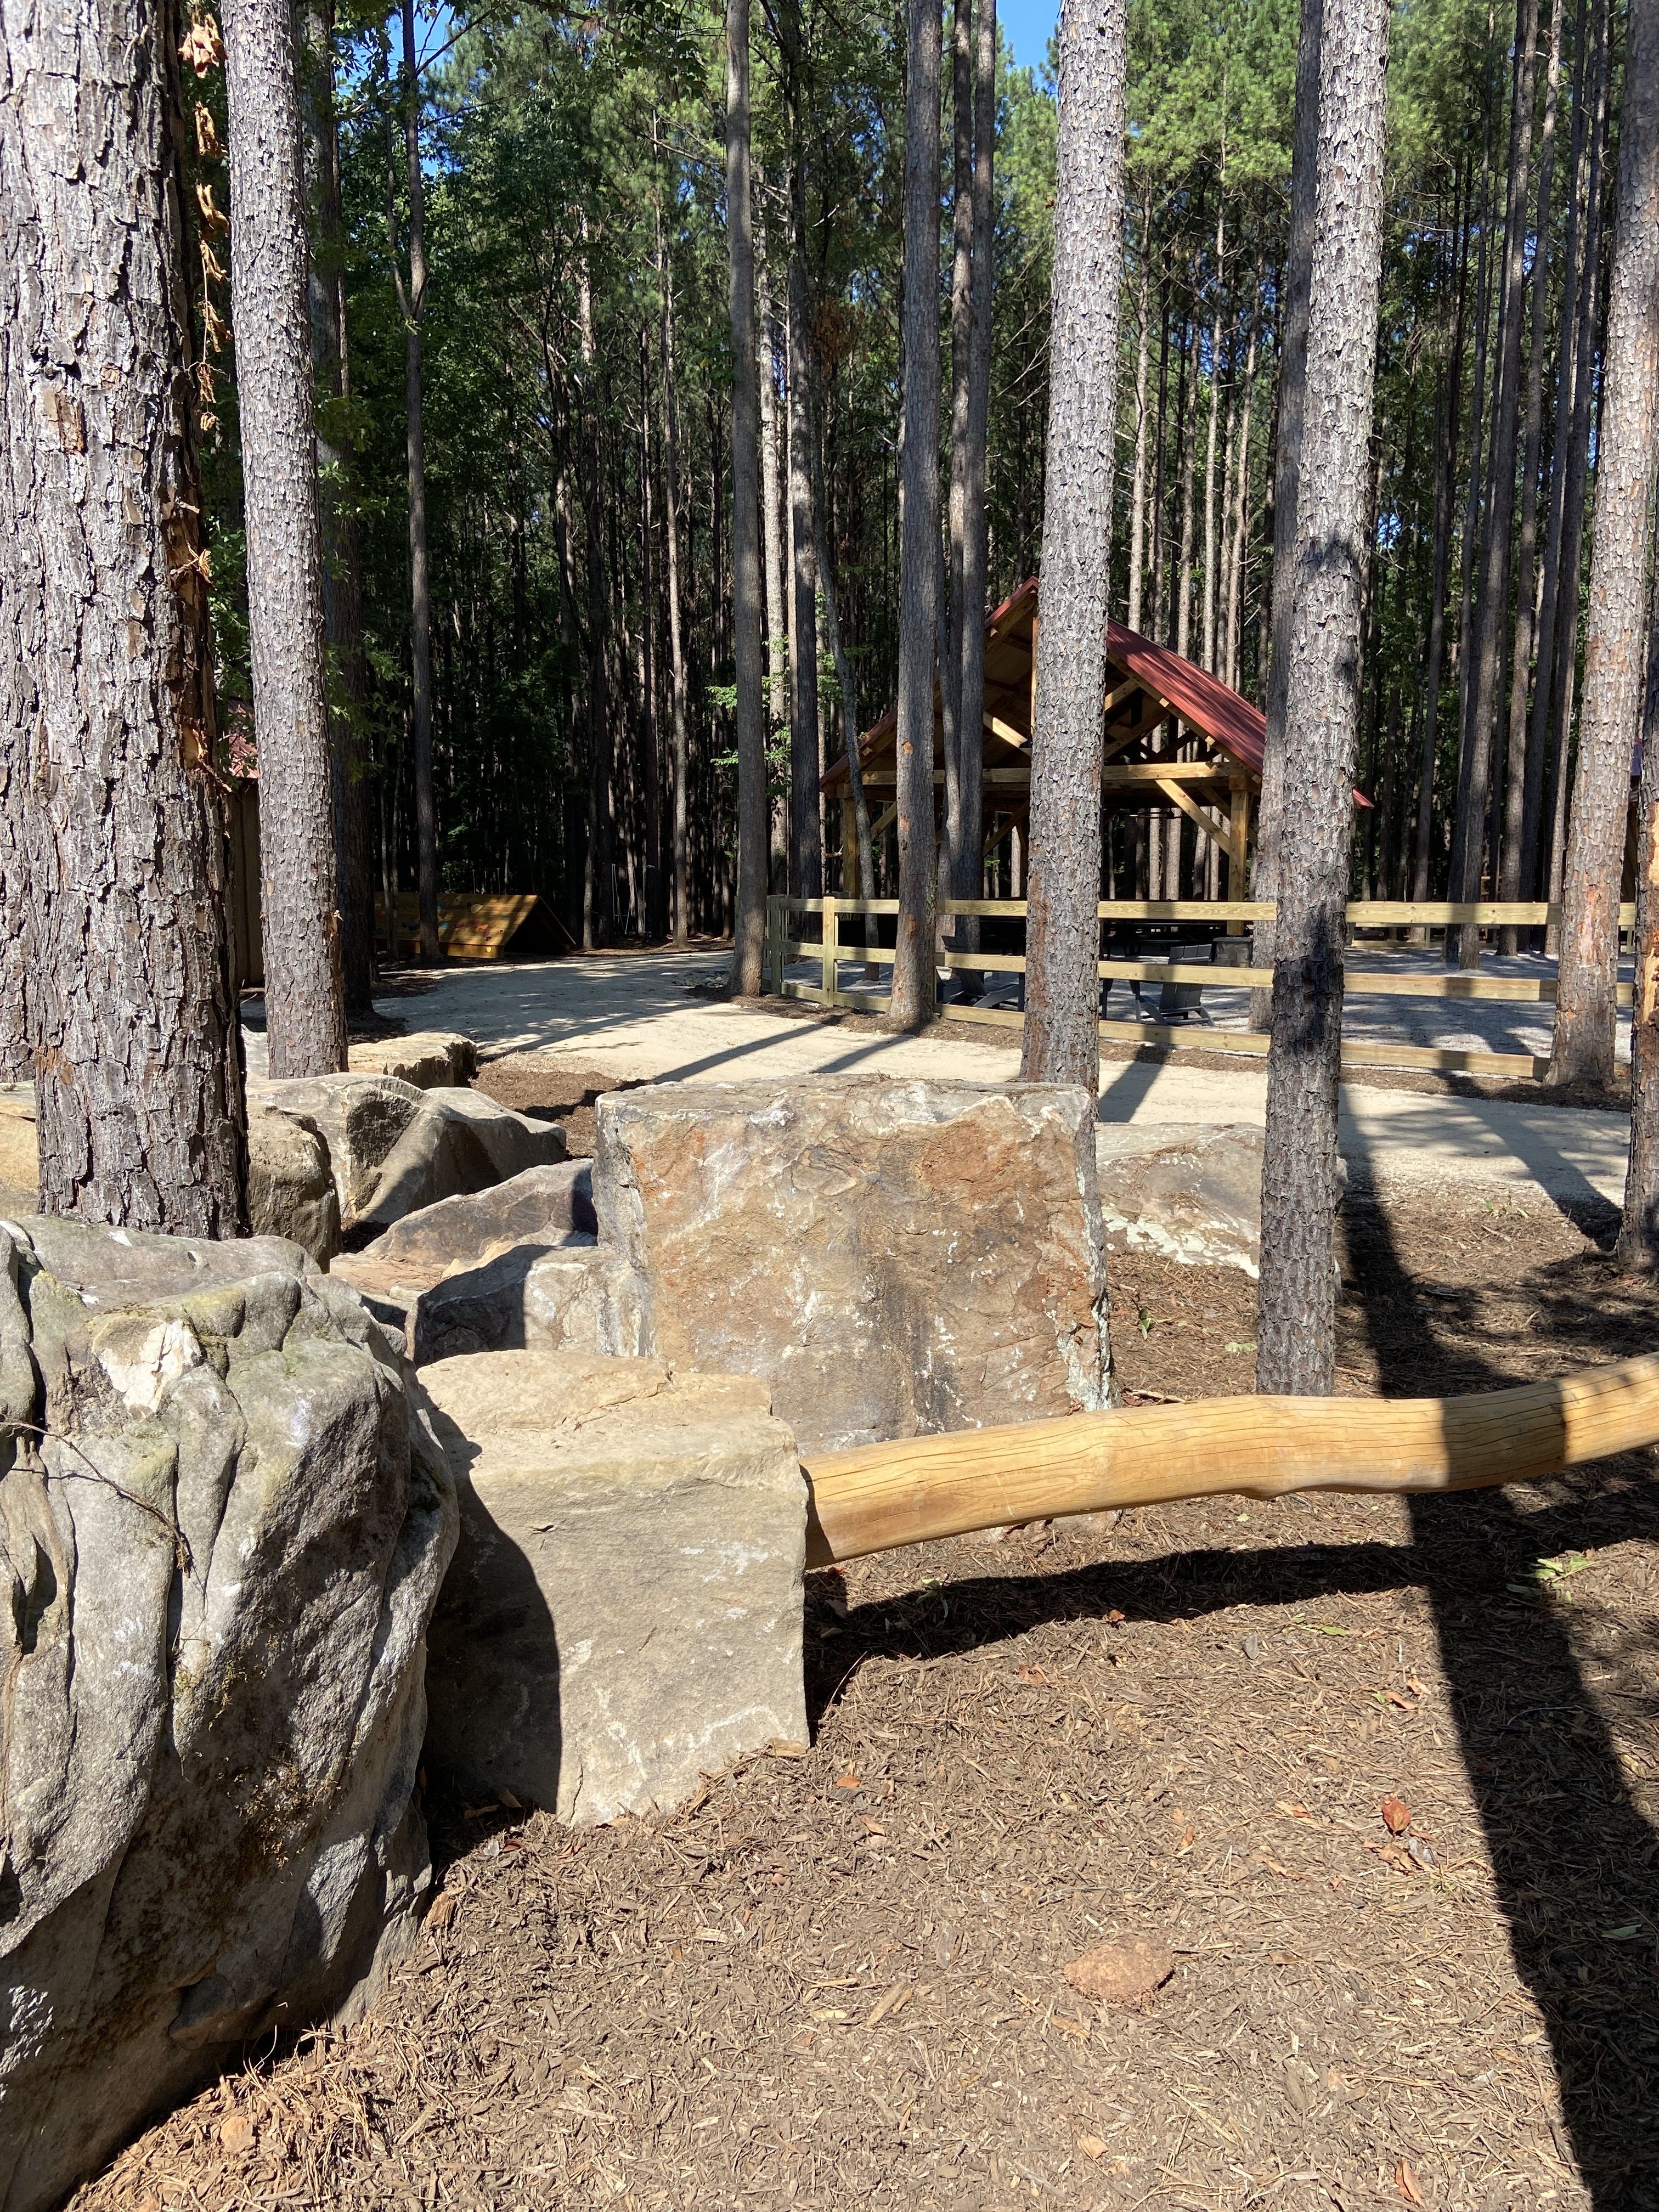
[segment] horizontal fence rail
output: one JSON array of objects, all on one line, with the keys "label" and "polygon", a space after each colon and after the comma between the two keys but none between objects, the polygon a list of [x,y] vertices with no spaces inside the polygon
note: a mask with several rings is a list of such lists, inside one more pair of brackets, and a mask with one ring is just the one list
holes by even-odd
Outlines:
[{"label": "horizontal fence rail", "polygon": [[[890,1004],[887,991],[872,988],[873,970],[893,966],[894,948],[841,935],[844,920],[897,915],[898,900],[775,897],[769,898],[765,990],[779,995],[855,1012],[880,1012]],[[1345,977],[1345,997],[1398,997],[1553,1006],[1558,988],[1553,978],[1452,972],[1436,975],[1351,969]],[[1560,920],[1559,905],[1538,902],[1354,901],[1345,909],[1349,930],[1470,926],[1540,927]],[[1343,1044],[1343,1064],[1539,1079],[1547,1073],[1548,1058],[1530,1054],[1354,1040]],[[1252,967],[1122,957],[1097,963],[1102,982],[1152,982],[1237,989],[1271,987],[1272,970]],[[1273,902],[1255,901],[1101,901],[1096,910],[1100,921],[1198,922],[1241,927],[1273,916]],[[1200,1037],[1206,1050],[1261,1056],[1269,1049],[1266,1034],[1166,1022],[1100,1018],[1101,1037],[1163,1044],[1193,1044]],[[946,949],[938,957],[947,971],[1024,975],[1024,954]],[[1028,909],[1024,900],[939,900],[940,921],[969,917],[1024,922]],[[1022,1028],[1024,1013],[1008,1006],[981,1006],[951,1000],[936,1009],[937,1018]],[[821,935],[807,939],[790,933],[792,916],[818,916]],[[819,963],[817,984],[787,976],[791,961]],[[849,988],[839,979],[842,963],[862,963],[865,988]],[[1633,927],[1634,906],[1626,902],[1618,911],[1621,931]],[[1631,1006],[1632,988],[1620,985],[1619,1006]]]}]

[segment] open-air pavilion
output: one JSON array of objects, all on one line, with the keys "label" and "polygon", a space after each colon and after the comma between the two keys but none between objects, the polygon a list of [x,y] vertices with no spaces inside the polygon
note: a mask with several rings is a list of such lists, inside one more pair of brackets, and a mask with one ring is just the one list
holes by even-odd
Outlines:
[{"label": "open-air pavilion", "polygon": [[[1236,900],[1244,897],[1245,867],[1260,797],[1266,725],[1260,710],[1188,659],[1114,621],[1109,622],[1103,748],[1103,831],[1109,836],[1112,817],[1188,817],[1222,856],[1218,895]],[[1032,702],[1039,617],[1039,580],[1034,576],[1022,585],[988,617],[982,742],[984,853],[1004,896],[1019,896],[1024,888],[1014,852],[1000,865],[1000,849],[1023,839],[1030,806]],[[890,827],[896,815],[896,712],[891,708],[860,739],[860,759],[876,844]],[[842,896],[860,896],[850,771],[844,756],[828,769],[821,784],[827,801],[842,803]],[[944,774],[934,774],[942,800]]]}]

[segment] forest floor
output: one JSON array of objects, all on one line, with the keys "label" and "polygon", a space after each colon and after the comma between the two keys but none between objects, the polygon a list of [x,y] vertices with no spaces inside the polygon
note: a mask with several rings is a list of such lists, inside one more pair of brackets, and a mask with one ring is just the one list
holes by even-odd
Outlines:
[{"label": "forest floor", "polygon": [[[230,2212],[233,2207],[696,2208],[1103,2206],[1115,2212],[1308,2212],[1422,2204],[1463,2212],[1652,2212],[1659,2204],[1659,1480],[1649,1454],[1521,1490],[1432,1499],[1215,1500],[908,1550],[811,1578],[806,1625],[811,1747],[722,1773],[676,1814],[569,1833],[542,1814],[432,1803],[438,1897],[380,2007],[357,2027],[264,2054],[152,2129],[74,2199],[74,2212]],[[1656,1295],[1614,1272],[1597,1242],[1612,1218],[1478,1190],[1410,1186],[1352,1198],[1346,1215],[1340,1388],[1352,1394],[1475,1390],[1651,1349]],[[1245,1276],[1127,1255],[1112,1261],[1114,1353],[1127,1392],[1176,1399],[1249,1389],[1255,1292]],[[1169,1946],[1174,1974],[1138,2011],[1097,2008],[1067,1984],[1064,1965],[1103,1939],[1139,1934]]]}]

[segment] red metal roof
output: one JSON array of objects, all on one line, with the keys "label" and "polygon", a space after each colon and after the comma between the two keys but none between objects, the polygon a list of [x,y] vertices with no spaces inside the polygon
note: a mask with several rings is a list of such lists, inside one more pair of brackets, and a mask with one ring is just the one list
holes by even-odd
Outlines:
[{"label": "red metal roof", "polygon": [[[1266,722],[1262,712],[1224,684],[1183,656],[1109,618],[1108,659],[1244,767],[1259,781],[1264,766]],[[1038,611],[1038,577],[1024,580],[987,618],[988,647],[1000,639],[1029,635]],[[860,763],[872,759],[896,733],[896,708],[890,708],[860,738]],[[830,766],[822,780],[826,791],[849,780],[844,756]],[[1357,803],[1370,804],[1356,790]]]}]

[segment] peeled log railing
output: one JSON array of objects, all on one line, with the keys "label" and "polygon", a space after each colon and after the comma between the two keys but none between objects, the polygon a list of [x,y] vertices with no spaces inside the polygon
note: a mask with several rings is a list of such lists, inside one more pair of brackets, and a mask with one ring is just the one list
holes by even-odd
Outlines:
[{"label": "peeled log railing", "polygon": [[813,1458],[809,1467],[808,1568],[991,1527],[1229,1493],[1265,1498],[1311,1489],[1390,1493],[1451,1492],[1546,1478],[1577,1465],[1659,1442],[1659,1355],[1650,1355],[1570,1377],[1469,1396],[1382,1401],[1239,1396],[1098,1413],[896,1441]]}]

